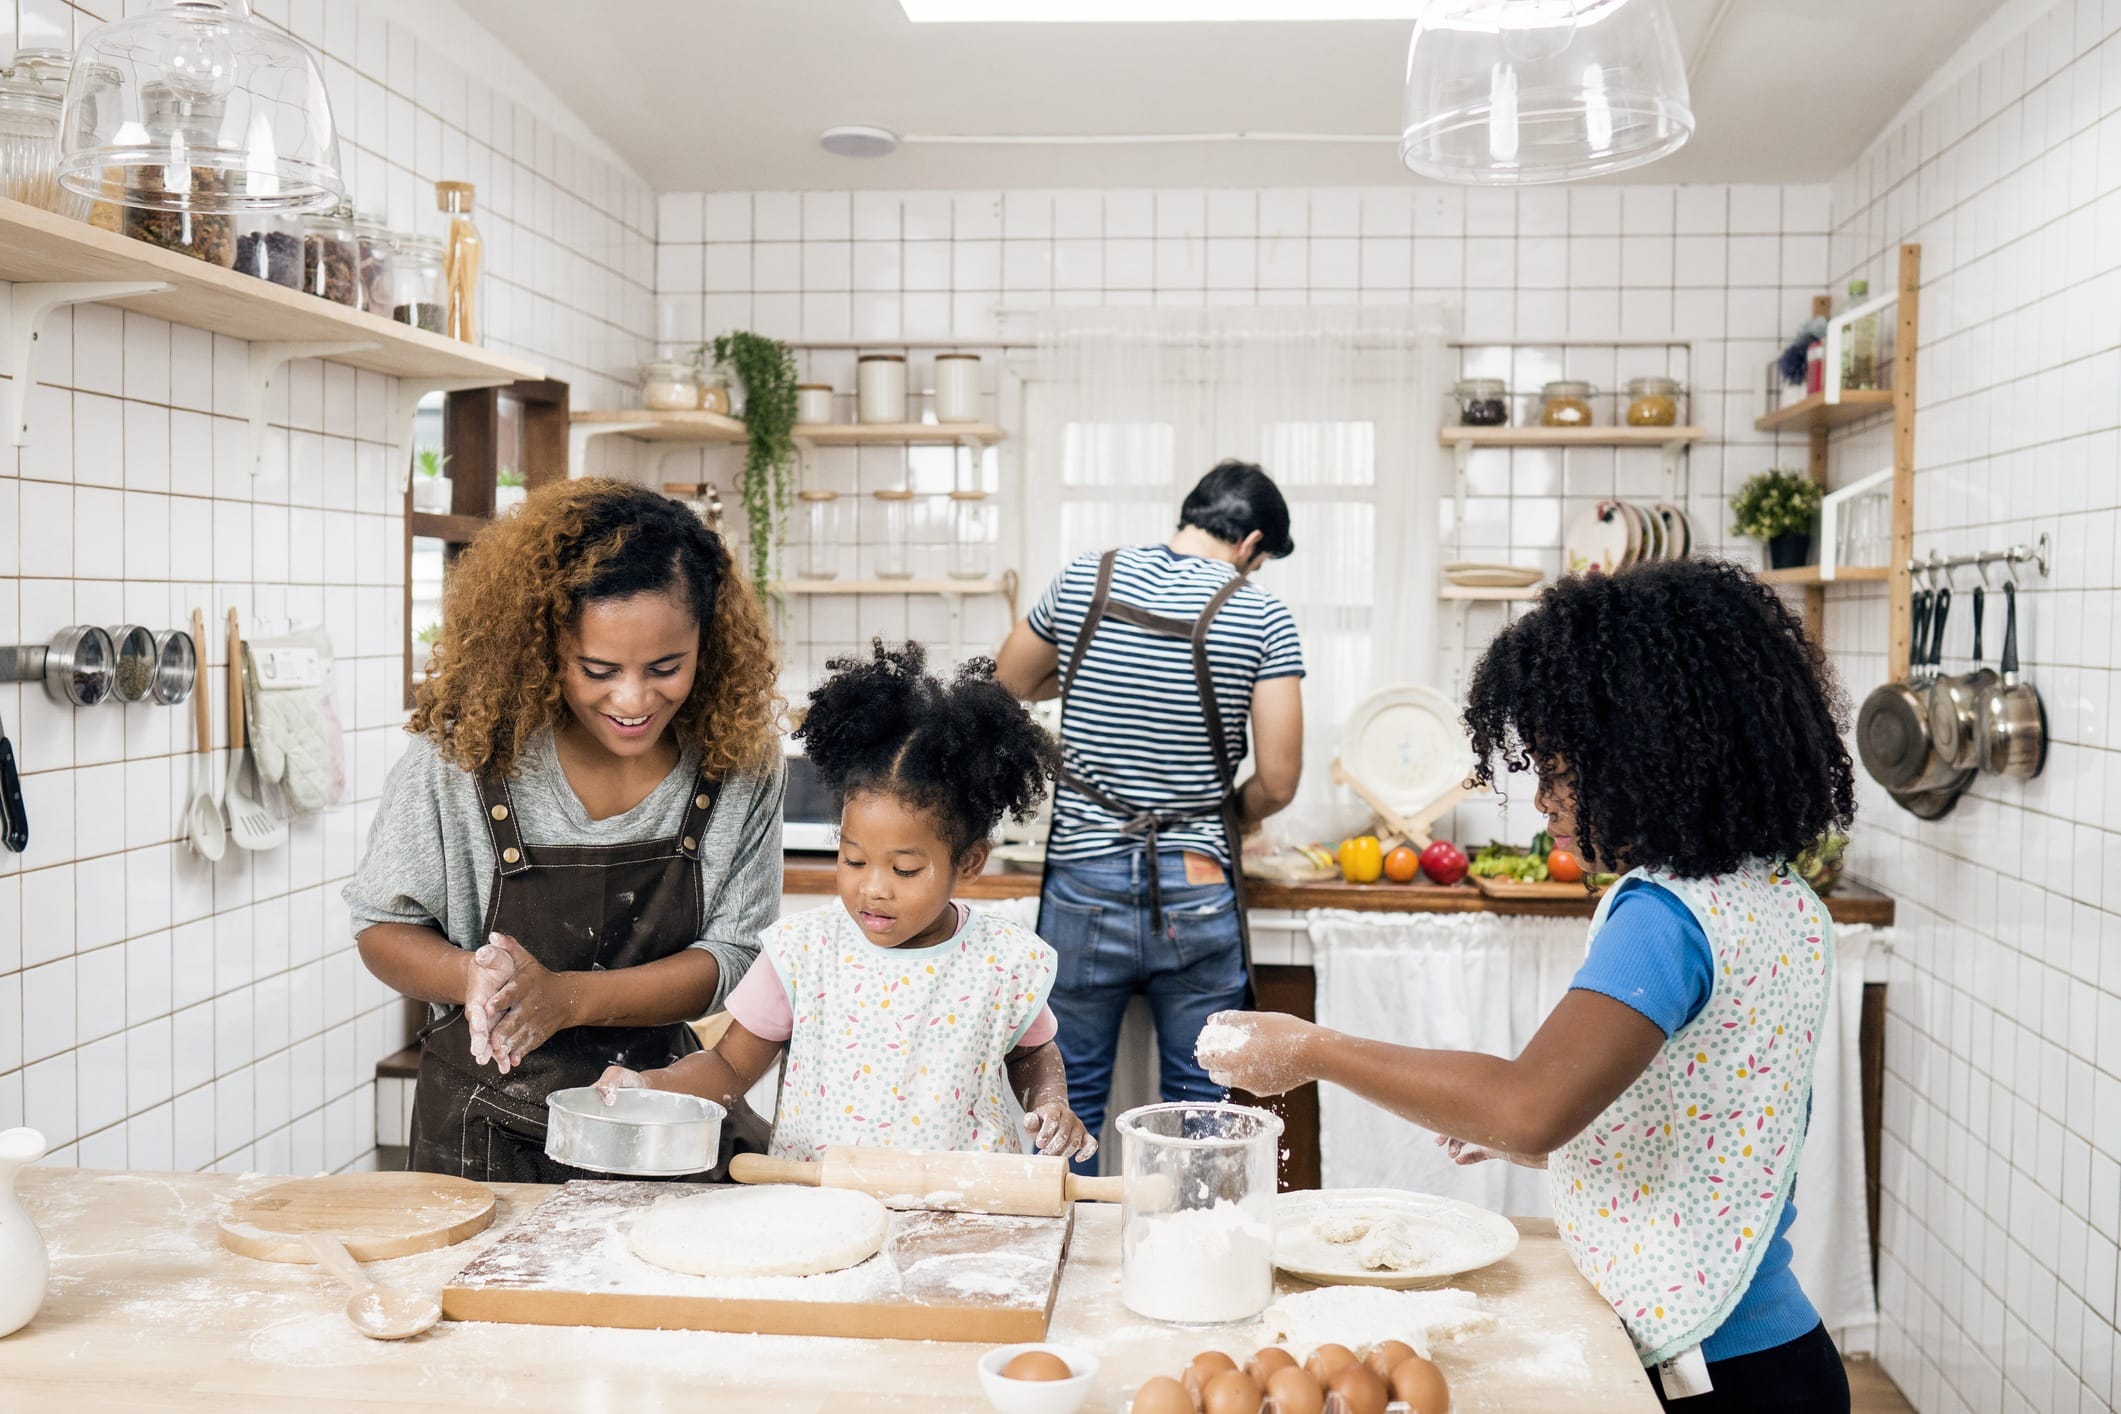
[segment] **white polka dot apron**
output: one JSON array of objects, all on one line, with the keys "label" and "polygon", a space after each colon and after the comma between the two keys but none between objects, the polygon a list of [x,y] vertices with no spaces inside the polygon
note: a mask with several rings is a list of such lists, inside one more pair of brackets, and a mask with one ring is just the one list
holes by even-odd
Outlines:
[{"label": "white polka dot apron", "polygon": [[1022,1143],[1003,1060],[1044,1005],[1055,976],[1055,952],[1031,932],[974,908],[948,942],[915,950],[881,948],[869,942],[841,905],[836,903],[783,920],[765,934],[764,946],[789,993],[793,1022],[770,1151],[774,1157],[814,1161],[828,1145],[1019,1153]]},{"label": "white polka dot apron", "polygon": [[[1712,996],[1697,1017],[1668,1040],[1646,1070],[1601,1116],[1548,1160],[1556,1221],[1575,1264],[1617,1311],[1646,1366],[1695,1348],[1721,1325],[1741,1298],[1778,1226],[1803,1143],[1817,1040],[1826,1010],[1833,962],[1832,924],[1816,894],[1799,878],[1762,865],[1699,880],[1637,869],[1625,877],[1662,885],[1687,905],[1708,938],[1715,965]],[[1590,927],[1594,939],[1622,885],[1615,885],[1602,900]]]}]

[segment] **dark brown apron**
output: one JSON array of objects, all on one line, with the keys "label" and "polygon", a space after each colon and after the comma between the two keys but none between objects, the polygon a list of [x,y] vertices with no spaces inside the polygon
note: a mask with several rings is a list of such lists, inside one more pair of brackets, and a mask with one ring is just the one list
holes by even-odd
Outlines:
[{"label": "dark brown apron", "polygon": [[1215,804],[1161,812],[1128,804],[1063,767],[1061,783],[1122,820],[1121,833],[1143,840],[1147,853],[1147,877],[1152,929],[1161,934],[1167,927],[1162,907],[1160,876],[1160,836],[1165,829],[1206,819],[1221,819],[1230,860],[1227,872],[1233,891],[1247,979],[1247,1008],[1256,1000],[1246,892],[1242,864],[1242,828],[1238,813],[1237,762],[1229,758],[1206,642],[1216,617],[1247,581],[1245,573],[1236,574],[1218,590],[1193,622],[1157,615],[1111,598],[1111,584],[1118,550],[1103,555],[1091,602],[1072,650],[1061,692],[1063,717],[1090,644],[1109,617],[1159,636],[1189,641],[1197,695],[1224,795]]},{"label": "dark brown apron", "polygon": [[[480,796],[495,855],[495,872],[481,936],[507,934],[552,972],[635,967],[680,953],[702,935],[705,919],[698,852],[716,799],[716,783],[700,778],[675,838],[602,846],[528,846],[521,837],[507,782],[481,779]],[[554,1162],[544,1154],[548,1093],[591,1084],[613,1063],[640,1070],[662,1067],[702,1048],[693,1029],[684,1021],[649,1027],[575,1027],[555,1034],[505,1075],[472,1059],[463,1007],[454,1007],[424,1028],[412,1123],[410,1168],[492,1182],[556,1182],[601,1176]],[[722,1163],[736,1150],[764,1151],[767,1128],[739,1101],[723,1126]]]}]

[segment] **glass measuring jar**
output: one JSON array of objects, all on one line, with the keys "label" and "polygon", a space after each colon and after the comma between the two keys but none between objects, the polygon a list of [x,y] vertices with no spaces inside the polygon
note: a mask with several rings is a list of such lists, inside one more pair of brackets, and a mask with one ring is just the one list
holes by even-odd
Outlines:
[{"label": "glass measuring jar", "polygon": [[1264,1110],[1236,1105],[1183,1102],[1145,1106],[1128,1111],[1118,1118],[1123,1175],[1122,1302],[1131,1310],[1150,1319],[1185,1325],[1208,1325],[1250,1320],[1273,1299],[1274,1212],[1281,1119]]}]

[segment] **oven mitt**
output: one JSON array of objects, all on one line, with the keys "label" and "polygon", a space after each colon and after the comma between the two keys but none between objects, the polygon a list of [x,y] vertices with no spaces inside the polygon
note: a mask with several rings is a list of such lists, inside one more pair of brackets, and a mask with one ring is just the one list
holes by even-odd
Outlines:
[{"label": "oven mitt", "polygon": [[[295,814],[314,814],[340,801],[344,792],[343,735],[330,699],[331,655],[329,640],[320,632],[246,643],[245,683],[250,751],[262,783],[277,788]],[[284,677],[281,666],[291,661],[315,667]]]}]

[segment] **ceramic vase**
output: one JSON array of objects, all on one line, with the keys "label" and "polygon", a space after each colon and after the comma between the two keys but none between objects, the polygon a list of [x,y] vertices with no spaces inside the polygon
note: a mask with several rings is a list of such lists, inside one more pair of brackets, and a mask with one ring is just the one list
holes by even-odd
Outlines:
[{"label": "ceramic vase", "polygon": [[48,1147],[44,1136],[36,1129],[24,1127],[0,1131],[0,1338],[11,1334],[29,1323],[39,1310],[46,1292],[48,1259],[42,1238],[15,1194],[16,1177],[22,1168],[44,1157]]}]

